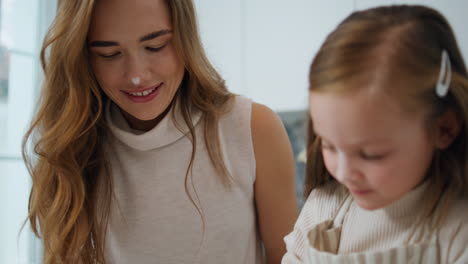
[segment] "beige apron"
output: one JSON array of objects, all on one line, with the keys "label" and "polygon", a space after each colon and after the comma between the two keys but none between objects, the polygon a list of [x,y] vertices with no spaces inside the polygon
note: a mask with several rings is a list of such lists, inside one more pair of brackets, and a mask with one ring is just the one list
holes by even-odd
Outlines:
[{"label": "beige apron", "polygon": [[337,263],[356,264],[394,264],[398,263],[411,264],[421,263],[428,264],[434,264],[439,263],[439,256],[437,238],[437,232],[430,237],[427,242],[385,250],[368,252],[361,252],[346,254],[337,254],[339,248],[341,229],[345,217],[350,207],[353,200],[350,194],[344,201],[333,219],[326,220],[317,225],[309,231],[308,235],[309,243],[307,250],[307,257],[308,263],[333,264]]}]

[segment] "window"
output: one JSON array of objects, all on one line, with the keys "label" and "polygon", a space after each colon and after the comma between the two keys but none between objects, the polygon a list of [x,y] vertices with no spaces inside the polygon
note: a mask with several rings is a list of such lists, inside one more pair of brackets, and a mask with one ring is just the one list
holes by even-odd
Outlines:
[{"label": "window", "polygon": [[40,44],[55,11],[56,1],[48,0],[0,0],[0,209],[0,263],[40,263],[40,242],[33,236],[28,224],[20,234],[19,231],[27,216],[27,210],[30,187],[30,177],[21,158],[21,140],[29,124],[35,105],[40,84],[41,72],[39,61]]}]

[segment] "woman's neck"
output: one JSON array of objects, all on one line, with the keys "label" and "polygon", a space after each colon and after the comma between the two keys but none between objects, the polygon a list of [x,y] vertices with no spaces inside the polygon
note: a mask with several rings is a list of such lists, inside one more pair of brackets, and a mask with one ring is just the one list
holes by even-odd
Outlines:
[{"label": "woman's neck", "polygon": [[152,129],[159,124],[162,119],[167,115],[171,108],[172,104],[170,104],[164,112],[163,112],[155,118],[150,120],[142,120],[138,119],[121,109],[120,110],[122,114],[127,122],[130,128],[135,130],[142,131],[146,132]]}]

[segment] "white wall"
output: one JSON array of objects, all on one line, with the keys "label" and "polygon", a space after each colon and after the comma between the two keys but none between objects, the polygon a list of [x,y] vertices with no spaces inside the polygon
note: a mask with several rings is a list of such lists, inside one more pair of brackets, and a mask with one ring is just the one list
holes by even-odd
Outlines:
[{"label": "white wall", "polygon": [[243,68],[245,57],[240,54],[244,54],[243,48],[243,22],[242,1],[217,0],[213,1],[199,0],[195,0],[198,13],[200,29],[206,51],[212,62],[226,80],[230,80],[228,84],[233,92],[242,93],[246,92],[244,88]]},{"label": "white wall", "polygon": [[315,1],[305,0],[297,0],[288,2],[280,0],[248,0],[245,9],[245,62],[244,66],[246,95],[259,102],[268,105],[276,110],[286,110],[300,108],[308,103],[304,92],[307,88],[307,77],[310,63],[313,56],[328,33],[336,26],[340,18],[348,14],[352,7],[352,1],[346,0],[334,0],[324,1],[318,9]]},{"label": "white wall", "polygon": [[307,108],[307,78],[309,67],[313,57],[329,32],[343,19],[354,10],[369,8],[377,5],[401,3],[421,3],[435,8],[445,15],[453,27],[466,61],[468,61],[468,36],[463,29],[467,23],[466,12],[468,8],[468,1],[462,0],[452,0],[448,1],[436,0],[417,1],[389,0],[331,0],[327,1],[311,0],[293,0],[289,1],[275,0],[218,0],[214,1],[200,0],[195,0],[197,6],[202,37],[208,56],[226,80],[231,91],[245,95],[278,111],[301,110]]}]

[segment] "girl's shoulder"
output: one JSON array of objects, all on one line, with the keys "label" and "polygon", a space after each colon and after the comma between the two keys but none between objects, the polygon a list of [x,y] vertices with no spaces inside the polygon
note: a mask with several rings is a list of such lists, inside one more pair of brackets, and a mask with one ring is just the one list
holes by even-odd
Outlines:
[{"label": "girl's shoulder", "polygon": [[320,200],[320,202],[336,203],[340,204],[348,195],[348,193],[345,187],[334,180],[313,189],[309,195],[307,199],[306,203],[313,204]]},{"label": "girl's shoulder", "polygon": [[[445,230],[450,230],[459,228],[463,227],[467,228],[468,226],[468,197],[463,197],[465,198],[459,198],[454,201],[451,205],[449,210],[448,210],[446,215],[445,222],[441,228]],[[468,233],[467,233],[467,237],[468,239]],[[468,232],[468,230],[468,228],[466,231]]]},{"label": "girl's shoulder", "polygon": [[300,213],[300,215],[294,227],[294,230],[284,238],[287,248],[287,252],[283,259],[283,263],[302,263],[306,257],[306,250],[309,246],[308,239],[308,232],[316,225],[327,220],[332,220],[342,203],[348,195],[344,187],[335,181],[332,181],[312,190],[307,199]]},{"label": "girl's shoulder", "polygon": [[[446,213],[445,216],[443,225],[440,227],[441,231],[446,231],[443,233],[455,233],[464,229],[468,232],[468,197],[462,197],[464,198],[459,198],[453,201]],[[468,233],[465,233],[467,240],[468,242]]]},{"label": "girl's shoulder", "polygon": [[468,263],[468,250],[466,250],[468,243],[468,197],[458,199],[453,202],[448,211],[443,225],[439,228],[438,237],[440,246],[446,250],[442,249],[442,259],[446,261],[442,263]]},{"label": "girl's shoulder", "polygon": [[301,211],[301,218],[306,221],[310,225],[314,225],[328,219],[332,219],[335,215],[341,205],[346,198],[349,194],[345,187],[335,181],[333,181],[323,185],[312,190],[305,203]]}]

